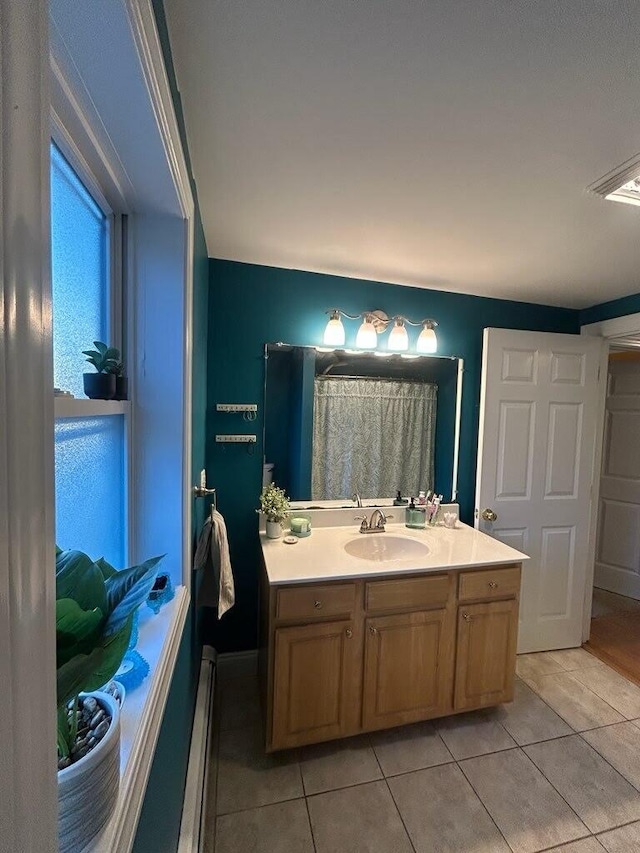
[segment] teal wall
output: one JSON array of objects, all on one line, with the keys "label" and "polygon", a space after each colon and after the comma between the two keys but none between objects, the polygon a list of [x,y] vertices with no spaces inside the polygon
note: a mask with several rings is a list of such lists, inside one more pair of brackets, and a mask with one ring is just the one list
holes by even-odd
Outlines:
[{"label": "teal wall", "polygon": [[[192,603],[187,618],[148,783],[132,853],[174,853],[177,849],[195,701],[200,666],[202,633],[200,614]],[[205,466],[207,387],[207,352],[209,275],[207,250],[197,200],[195,184],[192,177],[191,182],[196,205],[194,243],[193,298],[193,363],[192,378],[193,400],[192,457],[192,482],[199,482],[199,471]],[[153,4],[186,159],[191,174],[183,115],[173,67],[162,0],[153,0]],[[193,520],[193,536],[200,529],[204,516],[203,502],[196,502]],[[197,594],[195,575],[191,602]]]},{"label": "teal wall", "polygon": [[[263,349],[265,342],[282,341],[299,345],[321,344],[328,309],[337,306],[350,313],[379,308],[391,315],[401,314],[416,320],[431,316],[438,321],[439,353],[464,357],[465,363],[459,478],[462,519],[471,521],[473,512],[482,339],[484,326],[578,333],[578,311],[392,285],[384,283],[217,260],[210,261],[207,466],[219,494],[219,506],[227,521],[236,586],[237,605],[220,621],[208,610],[205,627],[206,640],[222,652],[256,647],[257,598],[259,557],[255,510],[261,486],[264,360]],[[216,402],[254,402],[260,405],[258,421],[248,425],[241,416],[215,413]],[[243,445],[231,446],[215,445],[214,437],[217,432],[257,432],[260,441],[251,455]],[[358,324],[345,321],[348,346],[354,339]]]},{"label": "teal wall", "polygon": [[635,313],[640,312],[640,293],[639,293],[596,305],[580,311],[579,316],[580,325],[585,325]]}]

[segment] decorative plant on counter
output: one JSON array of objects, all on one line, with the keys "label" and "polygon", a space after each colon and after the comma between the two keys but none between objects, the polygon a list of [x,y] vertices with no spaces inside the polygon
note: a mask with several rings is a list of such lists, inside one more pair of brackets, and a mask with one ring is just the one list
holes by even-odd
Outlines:
[{"label": "decorative plant on counter", "polygon": [[83,351],[83,355],[87,356],[86,361],[95,367],[96,373],[83,373],[84,393],[91,399],[112,399],[116,394],[116,379],[118,369],[122,368],[119,349],[112,347],[108,347],[104,342],[94,341],[94,350]]},{"label": "decorative plant on counter", "polygon": [[112,678],[118,669],[129,644],[135,611],[147,598],[157,576],[157,565],[163,557],[155,557],[139,565],[118,572],[103,559],[95,561],[81,551],[58,551],[56,559],[56,639],[57,663],[58,751],[63,767],[83,757],[85,744],[78,750],[77,745],[79,725],[79,693],[97,690]]},{"label": "decorative plant on counter", "polygon": [[263,488],[260,497],[260,510],[266,517],[268,521],[283,524],[287,518],[289,510],[289,501],[284,490],[271,483]]}]

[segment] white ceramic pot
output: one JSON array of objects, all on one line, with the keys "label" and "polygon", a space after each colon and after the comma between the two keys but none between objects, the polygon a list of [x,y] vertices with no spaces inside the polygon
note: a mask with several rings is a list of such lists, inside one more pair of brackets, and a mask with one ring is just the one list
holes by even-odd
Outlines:
[{"label": "white ceramic pot", "polygon": [[277,522],[266,520],[266,534],[267,538],[274,539],[279,539],[282,534],[282,527],[280,523],[281,522]]},{"label": "white ceramic pot", "polygon": [[75,853],[85,847],[99,832],[109,820],[118,798],[120,774],[120,705],[110,694],[97,691],[87,695],[94,696],[98,702],[111,716],[111,724],[107,733],[95,748],[79,761],[58,772],[58,805],[59,809],[58,824],[59,853]]}]

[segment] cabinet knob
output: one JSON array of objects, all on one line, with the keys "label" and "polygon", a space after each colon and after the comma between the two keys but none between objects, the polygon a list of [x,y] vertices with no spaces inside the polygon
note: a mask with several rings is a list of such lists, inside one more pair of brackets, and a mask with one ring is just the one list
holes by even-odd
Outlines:
[{"label": "cabinet knob", "polygon": [[347,628],[345,633],[347,638],[352,638],[353,636],[353,631],[351,628]]},{"label": "cabinet knob", "polygon": [[314,603],[314,608],[319,609],[323,608],[322,607],[322,602],[319,600],[315,600]]},{"label": "cabinet knob", "polygon": [[462,615],[465,621],[469,622],[472,621],[472,618],[468,613],[464,613],[463,611]]},{"label": "cabinet knob", "polygon": [[488,585],[490,589],[497,589],[498,587],[498,583],[494,581],[490,581]]},{"label": "cabinet knob", "polygon": [[374,626],[370,626],[369,629],[370,633],[373,635],[374,635],[378,633],[376,628]]}]

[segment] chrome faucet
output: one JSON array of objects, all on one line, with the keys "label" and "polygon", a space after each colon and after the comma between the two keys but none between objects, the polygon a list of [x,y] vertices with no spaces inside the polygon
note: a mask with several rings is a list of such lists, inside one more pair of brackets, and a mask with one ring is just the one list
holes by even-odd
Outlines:
[{"label": "chrome faucet", "polygon": [[385,525],[388,519],[394,517],[390,515],[387,516],[381,509],[377,508],[372,511],[371,517],[368,522],[366,516],[357,516],[353,519],[361,522],[360,529],[360,533],[374,533],[385,532]]},{"label": "chrome faucet", "polygon": [[358,508],[362,508],[362,501],[359,493],[355,492],[352,496],[352,501],[355,502]]}]

